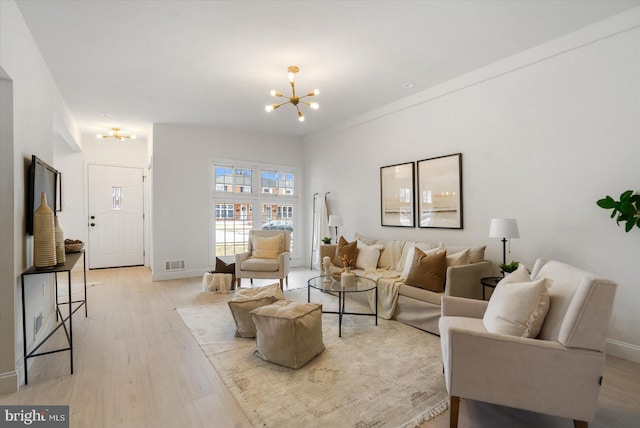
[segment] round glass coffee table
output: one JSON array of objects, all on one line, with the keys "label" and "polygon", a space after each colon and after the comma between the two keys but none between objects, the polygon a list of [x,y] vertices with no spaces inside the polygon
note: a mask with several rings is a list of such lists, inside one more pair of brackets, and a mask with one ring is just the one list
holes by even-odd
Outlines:
[{"label": "round glass coffee table", "polygon": [[[378,295],[376,282],[368,278],[356,276],[353,285],[343,287],[340,281],[331,276],[319,276],[308,279],[308,302],[310,302],[311,288],[319,290],[323,292],[330,292],[338,294],[338,311],[322,311],[323,313],[338,314],[339,326],[339,337],[341,337],[341,328],[343,315],[351,315],[374,316],[376,327],[378,324],[378,313],[377,309],[378,303]],[[367,292],[371,290],[375,290],[375,313],[345,312],[345,298],[347,293]]]}]

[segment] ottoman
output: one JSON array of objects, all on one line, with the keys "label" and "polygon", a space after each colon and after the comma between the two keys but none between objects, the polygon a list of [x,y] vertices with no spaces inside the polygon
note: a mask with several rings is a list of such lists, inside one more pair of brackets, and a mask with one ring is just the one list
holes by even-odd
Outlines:
[{"label": "ottoman", "polygon": [[294,369],[300,368],[325,349],[322,338],[322,305],[310,303],[291,302],[283,300],[255,309],[251,313],[256,328],[257,348],[255,354],[263,360]]},{"label": "ottoman", "polygon": [[230,309],[236,324],[236,336],[240,337],[251,338],[256,337],[256,329],[251,315],[251,311],[262,306],[271,304],[284,298],[283,293],[278,283],[254,289],[242,289],[238,290],[233,298],[228,303]]}]

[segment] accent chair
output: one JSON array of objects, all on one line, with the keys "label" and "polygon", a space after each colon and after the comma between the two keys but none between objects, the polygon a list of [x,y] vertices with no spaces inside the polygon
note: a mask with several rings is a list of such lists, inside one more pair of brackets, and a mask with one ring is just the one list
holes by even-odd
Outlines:
[{"label": "accent chair", "polygon": [[249,230],[248,251],[236,255],[235,269],[238,289],[241,287],[241,278],[248,278],[252,280],[255,278],[262,279],[279,279],[280,289],[283,289],[283,280],[285,280],[288,287],[288,275],[290,268],[290,248],[291,232],[284,230]]},{"label": "accent chair", "polygon": [[[547,312],[537,337],[531,338],[488,331],[483,318],[490,302],[449,296],[442,297],[442,314],[439,325],[446,386],[450,396],[450,427],[457,427],[460,397],[573,419],[575,428],[586,428],[595,415],[605,362],[605,341],[616,288],[615,283],[561,262],[538,258],[531,273],[531,282],[547,278]],[[512,283],[505,286],[516,287],[524,284]],[[512,310],[515,304],[513,299],[507,310]]]}]

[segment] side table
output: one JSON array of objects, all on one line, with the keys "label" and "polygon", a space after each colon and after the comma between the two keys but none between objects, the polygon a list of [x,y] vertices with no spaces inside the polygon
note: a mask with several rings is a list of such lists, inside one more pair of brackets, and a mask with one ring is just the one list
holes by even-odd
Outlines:
[{"label": "side table", "polygon": [[485,288],[488,287],[495,289],[495,288],[499,282],[504,278],[502,277],[486,277],[481,279],[483,300],[485,300]]},{"label": "side table", "polygon": [[[73,375],[73,314],[84,306],[85,317],[87,317],[86,270],[86,259],[84,249],[76,253],[67,253],[65,263],[51,267],[41,268],[37,268],[33,266],[24,271],[21,275],[22,309],[23,342],[25,381],[25,385],[28,384],[28,367],[27,362],[29,358],[65,351],[70,351],[70,371]],[[25,311],[25,275],[54,274],[56,320],[60,320],[60,322],[46,337],[36,344],[31,352],[27,352],[26,316]],[[84,294],[81,300],[72,300],[71,279],[71,272],[81,256],[83,257],[83,266]],[[63,327],[66,335],[68,347],[61,348],[44,352],[37,352],[40,348],[60,327]],[[68,297],[66,302],[58,302],[58,286],[57,273],[67,272],[68,276]],[[68,315],[64,318],[60,308],[62,306],[68,306]],[[78,304],[74,309],[72,304]]]}]

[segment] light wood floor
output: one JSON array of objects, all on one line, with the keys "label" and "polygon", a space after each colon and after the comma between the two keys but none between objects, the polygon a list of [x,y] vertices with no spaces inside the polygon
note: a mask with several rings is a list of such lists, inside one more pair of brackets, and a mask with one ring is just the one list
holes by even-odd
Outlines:
[{"label": "light wood floor", "polygon": [[[248,421],[173,308],[216,301],[220,296],[201,292],[200,278],[157,282],[151,282],[149,270],[143,267],[88,271],[88,282],[98,284],[88,287],[89,317],[84,319],[80,311],[74,316],[75,374],[69,375],[68,352],[35,358],[29,373],[30,383],[17,393],[0,396],[0,404],[51,405],[70,405],[71,427],[250,427]],[[640,427],[640,365],[612,357],[608,360],[595,421],[590,426],[595,428]],[[461,400],[460,428],[531,427],[572,427],[572,421],[468,400]],[[290,288],[305,286],[307,278],[313,275],[308,269],[293,271],[289,278]],[[424,424],[422,428],[448,427],[448,412]],[[272,282],[256,281],[256,287]],[[56,339],[60,343],[63,334],[60,330]],[[245,280],[242,285],[249,286],[249,281]]]}]

